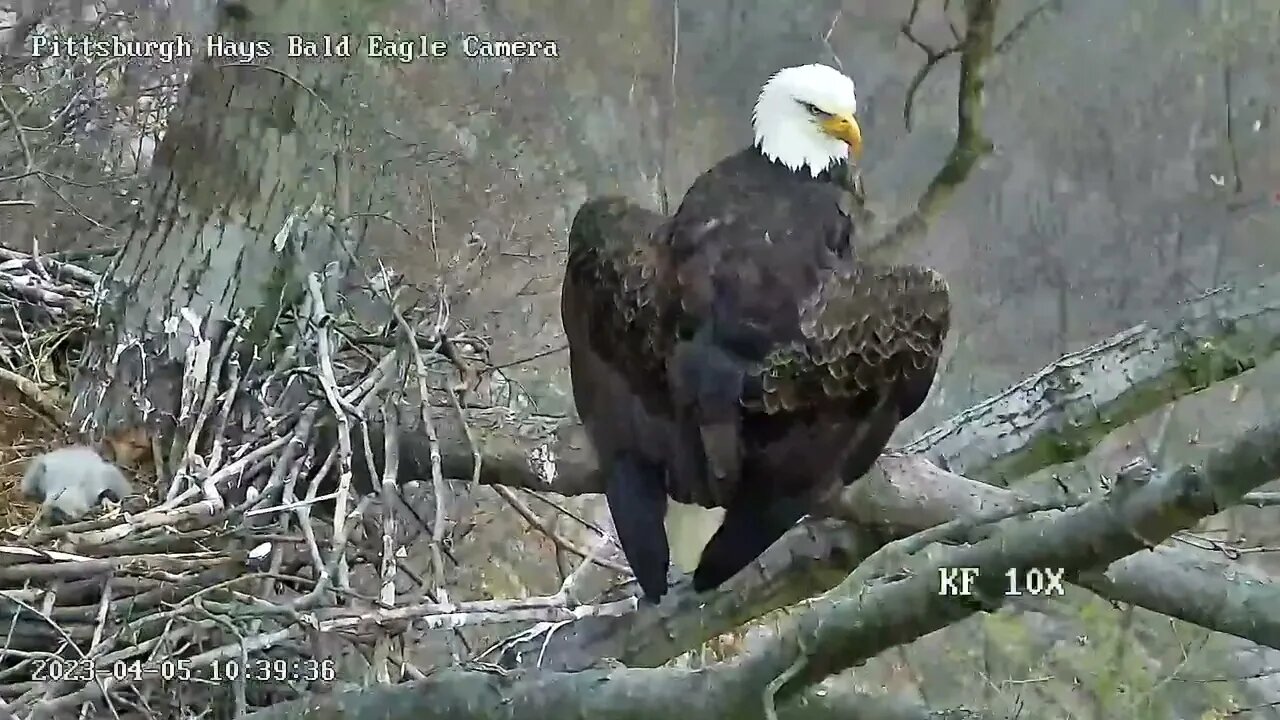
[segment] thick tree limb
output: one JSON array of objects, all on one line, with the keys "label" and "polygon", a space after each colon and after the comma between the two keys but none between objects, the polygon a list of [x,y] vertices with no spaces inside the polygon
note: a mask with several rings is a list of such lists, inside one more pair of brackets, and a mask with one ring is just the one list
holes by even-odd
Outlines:
[{"label": "thick tree limb", "polygon": [[1129,603],[1210,629],[1240,637],[1271,648],[1280,649],[1280,618],[1275,610],[1280,607],[1280,589],[1270,578],[1254,571],[1247,565],[1207,551],[1170,547],[1158,547],[1150,552],[1122,559],[1103,572],[1092,571],[1081,576],[1077,583],[1114,602]]},{"label": "thick tree limb", "polygon": [[[1164,546],[1120,560],[1105,569],[1082,573],[1074,582],[1111,601],[1127,603],[1280,650],[1280,619],[1271,608],[1280,607],[1280,588],[1267,577],[1219,553],[1178,546]],[[890,535],[900,537],[960,517],[1025,502],[1025,497],[938,469],[919,456],[881,459],[883,473],[870,476],[851,491],[845,505],[858,523],[883,524]]]},{"label": "thick tree limb", "polygon": [[[1252,367],[1274,352],[1280,332],[1280,277],[1253,286],[1213,293],[1187,303],[1185,316],[1164,326],[1140,325],[1057,361],[1025,381],[943,423],[906,448],[959,469],[983,474],[1000,467],[1003,479],[1065,459],[1063,447],[1077,457],[1112,430],[1170,401]],[[700,599],[673,592],[670,603],[620,618],[587,618],[559,630],[544,648],[542,638],[512,646],[505,663],[517,666],[516,655],[542,659],[544,668],[581,669],[607,656],[633,666],[655,666],[757,616],[820,593],[835,584],[887,539],[907,535],[997,501],[999,489],[969,480],[918,460],[882,458],[881,472],[858,483],[846,504],[865,527],[808,522],[763,556],[760,567],[735,579],[731,592]],[[472,414],[472,432],[483,458],[480,481],[571,494],[596,492],[601,488],[592,453],[580,427],[559,417],[519,420],[503,410]],[[1127,602],[1269,645],[1278,638],[1268,627],[1254,624],[1245,608],[1274,592],[1270,586],[1252,585],[1248,594],[1222,574],[1203,570],[1186,578],[1198,588],[1196,595],[1177,597],[1171,584],[1147,584],[1145,576],[1178,577],[1156,561],[1172,557],[1188,573],[1201,565],[1179,548],[1170,554],[1129,560],[1108,571],[1107,582],[1091,579],[1081,582],[1106,598]],[[470,477],[473,461],[458,423],[441,422],[445,470],[450,477]],[[427,477],[430,446],[412,433],[401,440],[402,465],[410,477]],[[1232,598],[1234,603],[1208,607],[1195,599],[1210,596]],[[375,455],[383,443],[375,439]]]},{"label": "thick tree limb", "polygon": [[1163,326],[1143,323],[1061,359],[1014,386],[940,424],[902,450],[911,453],[923,453],[942,466],[972,478],[1004,484],[1048,466],[1077,459],[1088,453],[1105,435],[1167,403],[1248,370],[1280,349],[1280,277],[1273,276],[1255,286],[1215,291],[1187,302],[1179,319]]},{"label": "thick tree limb", "polygon": [[[855,522],[848,524],[809,520],[769,550],[752,570],[734,579],[726,592],[703,598],[675,592],[671,602],[621,617],[583,619],[553,634],[511,644],[503,659],[507,666],[531,667],[537,658],[543,668],[571,670],[589,667],[600,657],[615,658],[629,666],[655,666],[772,609],[792,604],[827,590],[890,539],[899,539],[958,518],[1027,504],[1027,497],[944,471],[919,456],[885,456],[876,471],[850,488],[842,499],[842,512]],[[1085,573],[1073,582],[1113,601],[1129,603],[1205,627],[1280,649],[1280,621],[1267,608],[1280,607],[1280,587],[1238,565],[1229,564],[1207,552],[1171,546],[1125,559],[1104,570]]]},{"label": "thick tree limb", "polygon": [[[522,718],[591,717],[596,720],[694,713],[707,717],[766,718],[761,690],[783,674],[789,678],[774,698],[784,708],[808,698],[814,683],[859,664],[893,646],[906,643],[977,612],[997,608],[1003,600],[1004,572],[1010,568],[1062,567],[1071,577],[1156,545],[1174,533],[1240,500],[1243,494],[1275,477],[1280,469],[1280,422],[1244,433],[1237,441],[1212,453],[1202,466],[1186,466],[1158,476],[1147,484],[1135,479],[1118,484],[1115,490],[1080,507],[1013,518],[997,525],[971,527],[951,539],[973,543],[909,559],[905,578],[852,587],[845,583],[798,615],[793,626],[775,635],[760,649],[747,653],[738,661],[699,671],[662,668],[600,670],[566,673],[537,670],[497,673],[452,668],[421,682],[389,690],[367,691],[281,706],[251,716],[260,720],[309,717]],[[977,568],[976,593],[970,597],[939,593],[939,573],[953,567]]]}]

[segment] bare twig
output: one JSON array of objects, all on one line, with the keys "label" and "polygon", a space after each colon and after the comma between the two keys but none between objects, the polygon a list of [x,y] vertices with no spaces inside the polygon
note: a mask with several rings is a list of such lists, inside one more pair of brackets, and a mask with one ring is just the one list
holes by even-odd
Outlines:
[{"label": "bare twig", "polygon": [[[965,0],[965,33],[958,47],[960,59],[960,78],[957,99],[957,123],[956,140],[942,167],[918,200],[913,211],[898,221],[892,229],[866,246],[865,253],[870,257],[891,260],[927,231],[929,222],[938,215],[955,191],[981,159],[994,149],[984,134],[982,124],[984,77],[986,66],[993,54],[993,35],[999,0]],[[907,26],[913,22],[919,2],[914,2]],[[926,49],[926,68],[929,58],[940,51]],[[912,35],[907,37],[918,43]]]},{"label": "bare twig", "polygon": [[938,49],[920,40],[914,33],[914,26],[921,0],[913,0],[908,16],[900,28],[901,35],[925,53],[925,61],[908,83],[903,111],[904,125],[908,130],[912,130],[912,119],[916,93],[923,82],[939,62],[959,51],[961,39],[957,37],[957,43]]}]

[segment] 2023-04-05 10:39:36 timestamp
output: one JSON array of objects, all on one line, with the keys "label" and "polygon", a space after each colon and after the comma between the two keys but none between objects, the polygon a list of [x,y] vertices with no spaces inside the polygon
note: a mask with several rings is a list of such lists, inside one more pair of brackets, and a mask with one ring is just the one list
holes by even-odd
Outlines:
[{"label": "2023-04-05 10:39:36 timestamp", "polygon": [[300,658],[251,658],[246,661],[239,658],[219,660],[195,669],[186,658],[171,658],[144,662],[140,660],[120,660],[108,663],[89,658],[69,659],[51,657],[39,659],[32,675],[39,681],[92,683],[110,679],[117,682],[138,682],[149,679],[158,679],[164,682],[210,681],[215,682],[334,682],[337,677],[336,661],[332,659]]},{"label": "2023-04-05 10:39:36 timestamp", "polygon": [[334,682],[337,678],[336,660],[329,658],[301,658],[250,658],[246,660],[239,658],[220,660],[200,670],[197,674],[197,678],[219,682],[233,682],[242,680],[254,682]]}]

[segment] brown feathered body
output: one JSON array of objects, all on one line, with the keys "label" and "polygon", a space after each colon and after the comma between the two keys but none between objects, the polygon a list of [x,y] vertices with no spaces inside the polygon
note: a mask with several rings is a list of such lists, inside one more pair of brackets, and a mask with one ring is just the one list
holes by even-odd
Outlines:
[{"label": "brown feathered body", "polygon": [[849,191],[830,171],[815,177],[769,161],[754,146],[729,157],[698,178],[673,216],[668,219],[616,197],[590,200],[574,216],[562,301],[575,400],[606,477],[606,492],[623,547],[646,595],[654,600],[665,591],[668,548],[659,533],[664,495],[682,503],[725,508],[724,521],[703,551],[693,581],[699,591],[716,587],[760,554],[842,478],[849,482],[866,473],[899,423],[919,408],[930,390],[949,325],[949,291],[940,275],[924,267],[871,265],[858,260]]}]

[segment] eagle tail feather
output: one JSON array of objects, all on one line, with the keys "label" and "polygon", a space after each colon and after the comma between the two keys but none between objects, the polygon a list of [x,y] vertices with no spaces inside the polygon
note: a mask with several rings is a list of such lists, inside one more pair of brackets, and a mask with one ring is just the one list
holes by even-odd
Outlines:
[{"label": "eagle tail feather", "polygon": [[853,440],[849,445],[851,449],[844,462],[841,475],[846,485],[850,484],[868,473],[880,456],[889,442],[901,419],[897,404],[887,395],[875,407],[858,429]]},{"label": "eagle tail feather", "polygon": [[742,445],[741,438],[741,401],[747,374],[746,362],[713,342],[703,332],[691,340],[676,342],[668,368],[673,405],[686,449],[699,448],[706,464],[698,473],[705,471],[704,479],[711,494],[707,499],[720,503],[730,498],[741,474]]}]

